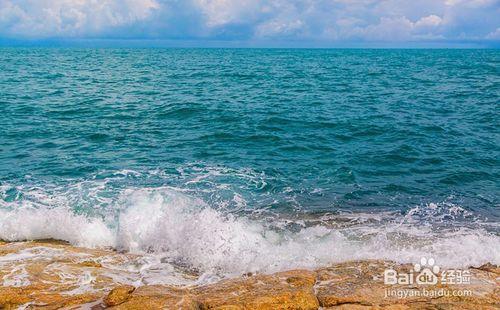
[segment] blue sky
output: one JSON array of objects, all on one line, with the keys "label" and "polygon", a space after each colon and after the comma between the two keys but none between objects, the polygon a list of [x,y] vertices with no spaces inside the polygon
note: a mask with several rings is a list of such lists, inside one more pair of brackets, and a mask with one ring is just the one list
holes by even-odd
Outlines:
[{"label": "blue sky", "polygon": [[60,43],[77,42],[81,43],[102,42],[109,44],[128,45],[154,44],[160,42],[182,46],[214,46],[219,45],[236,46],[393,46],[500,46],[500,0],[288,0],[85,0],[0,0],[0,43],[39,42]]}]

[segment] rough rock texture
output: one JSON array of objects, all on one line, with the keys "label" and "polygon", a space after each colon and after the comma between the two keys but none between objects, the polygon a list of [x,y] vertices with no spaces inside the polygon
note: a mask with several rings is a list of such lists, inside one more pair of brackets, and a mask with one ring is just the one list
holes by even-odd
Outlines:
[{"label": "rough rock texture", "polygon": [[202,305],[194,298],[189,289],[182,289],[165,286],[154,285],[152,286],[142,286],[136,289],[129,297],[128,301],[112,309],[193,309],[202,309]]},{"label": "rough rock texture", "polygon": [[61,242],[49,241],[0,243],[0,309],[16,309],[20,308],[35,309],[107,309],[218,309],[222,310],[251,309],[480,309],[500,309],[500,267],[490,264],[470,268],[471,284],[428,285],[424,289],[447,291],[468,290],[472,294],[468,296],[409,296],[402,298],[388,292],[399,290],[415,292],[423,289],[417,285],[384,285],[383,274],[385,269],[391,268],[400,272],[409,272],[413,266],[397,264],[385,261],[356,261],[338,264],[316,270],[292,270],[269,275],[261,274],[243,276],[239,278],[223,280],[214,284],[199,286],[148,285],[140,275],[129,268],[112,268],[126,263],[141,261],[139,256],[121,254],[110,250],[93,250],[73,247]]},{"label": "rough rock texture", "polygon": [[135,287],[130,285],[120,285],[122,286],[118,286],[111,290],[109,294],[104,298],[104,302],[106,306],[116,306],[123,303],[129,299],[130,295],[135,289]]},{"label": "rough rock texture", "polygon": [[425,288],[416,284],[410,285],[385,285],[383,281],[383,273],[386,268],[391,268],[401,272],[409,272],[413,265],[396,265],[390,262],[376,261],[360,261],[338,264],[331,267],[317,270],[316,295],[323,309],[341,309],[346,307],[351,309],[492,309],[500,307],[500,269],[498,268],[483,272],[471,269],[471,284],[444,285],[440,284],[424,286],[427,291],[440,291],[447,292],[451,295],[453,291],[471,291],[472,296],[432,296],[426,297],[409,295],[403,299],[387,293],[387,291],[404,290],[412,292],[421,291]]},{"label": "rough rock texture", "polygon": [[296,270],[267,275],[258,275],[245,278],[234,279],[222,281],[215,284],[202,287],[198,287],[193,289],[194,294],[205,308],[212,309],[221,309],[225,307],[227,309],[316,309],[320,306],[314,292],[313,288],[316,278],[316,273],[312,271]]}]

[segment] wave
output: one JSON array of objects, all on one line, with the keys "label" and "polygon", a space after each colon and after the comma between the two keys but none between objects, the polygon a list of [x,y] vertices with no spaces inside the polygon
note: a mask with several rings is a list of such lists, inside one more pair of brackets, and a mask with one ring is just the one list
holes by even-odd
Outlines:
[{"label": "wave", "polygon": [[456,205],[432,204],[417,206],[404,214],[392,212],[374,213],[326,214],[299,218],[291,216],[262,217],[252,214],[236,214],[212,207],[202,200],[170,187],[131,188],[121,191],[112,212],[97,213],[84,213],[63,203],[67,197],[44,196],[43,190],[37,189],[38,205],[24,200],[5,202],[0,210],[0,239],[11,241],[54,238],[67,241],[76,246],[93,247],[110,247],[120,250],[154,257],[163,264],[183,267],[197,272],[201,279],[236,276],[249,272],[271,272],[293,268],[315,268],[337,262],[364,259],[386,259],[402,263],[418,261],[422,256],[433,257],[440,266],[456,267],[477,266],[488,262],[500,265],[500,237],[486,227],[478,226],[468,227],[450,219],[470,216],[468,212]]}]

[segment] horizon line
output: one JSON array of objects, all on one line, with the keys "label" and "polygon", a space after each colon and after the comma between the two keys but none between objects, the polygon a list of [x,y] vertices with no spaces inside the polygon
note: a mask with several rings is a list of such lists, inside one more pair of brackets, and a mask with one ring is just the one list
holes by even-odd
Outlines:
[{"label": "horizon line", "polygon": [[236,48],[246,49],[259,48],[277,49],[281,48],[292,49],[500,49],[500,41],[470,40],[466,40],[442,41],[438,40],[432,41],[405,41],[395,42],[379,41],[363,42],[359,41],[355,42],[333,42],[315,41],[311,40],[307,41],[285,40],[278,41],[260,40],[212,40],[194,39],[190,40],[182,39],[134,39],[106,38],[56,38],[34,39],[0,38],[0,47],[61,47],[116,48]]}]

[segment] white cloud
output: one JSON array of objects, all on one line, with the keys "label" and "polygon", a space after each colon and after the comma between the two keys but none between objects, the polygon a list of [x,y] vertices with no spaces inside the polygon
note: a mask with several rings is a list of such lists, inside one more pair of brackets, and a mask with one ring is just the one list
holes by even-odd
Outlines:
[{"label": "white cloud", "polygon": [[385,17],[381,17],[379,24],[370,25],[364,28],[355,28],[353,31],[353,35],[360,38],[367,40],[382,41],[403,41],[411,39],[411,35],[412,29],[414,25],[411,21],[404,17],[397,17],[393,18]]},{"label": "white cloud", "polygon": [[445,4],[449,6],[457,6],[459,5],[474,8],[478,8],[485,7],[493,5],[498,2],[495,0],[445,0]]},{"label": "white cloud", "polygon": [[428,15],[430,16],[423,17],[415,23],[415,27],[433,27],[441,25],[442,21],[442,18],[436,15]]},{"label": "white cloud", "polygon": [[195,0],[195,7],[198,7],[207,18],[207,27],[215,27],[249,18],[260,12],[262,2],[257,0],[241,0],[237,1],[227,0]]},{"label": "white cloud", "polygon": [[490,33],[486,36],[487,39],[494,40],[500,40],[500,27],[498,28],[494,31]]},{"label": "white cloud", "polygon": [[340,19],[336,21],[336,24],[341,27],[349,27],[356,26],[363,23],[363,22],[361,19],[352,17],[348,17],[344,18],[340,18]]},{"label": "white cloud", "polygon": [[303,21],[299,20],[284,21],[282,20],[276,19],[261,24],[257,26],[256,31],[256,36],[259,37],[285,36],[296,34],[302,30],[305,25]]},{"label": "white cloud", "polygon": [[346,41],[406,41],[436,39],[446,40],[467,39],[483,39],[496,40],[499,26],[500,0],[290,0],[64,0],[0,0],[0,37],[26,38],[67,37],[80,37],[125,38],[130,37],[191,39],[202,38],[221,38],[258,40],[268,38],[303,40]]},{"label": "white cloud", "polygon": [[159,3],[155,0],[104,0],[100,1],[92,0],[22,0],[16,1],[0,0],[0,32],[11,36],[32,37],[46,37],[92,35],[104,29],[125,25],[147,18],[153,10],[159,8]]}]

